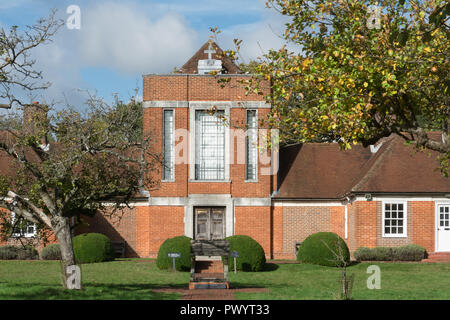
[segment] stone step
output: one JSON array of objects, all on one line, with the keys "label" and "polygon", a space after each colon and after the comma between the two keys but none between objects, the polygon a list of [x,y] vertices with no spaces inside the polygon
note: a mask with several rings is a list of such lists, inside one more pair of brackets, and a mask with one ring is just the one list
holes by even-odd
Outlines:
[{"label": "stone step", "polygon": [[224,275],[223,273],[195,273],[194,276],[194,281],[223,281],[225,280]]},{"label": "stone step", "polygon": [[216,283],[214,282],[203,281],[201,282],[190,282],[189,284],[189,288],[190,290],[199,289],[228,289],[230,288],[229,281]]}]

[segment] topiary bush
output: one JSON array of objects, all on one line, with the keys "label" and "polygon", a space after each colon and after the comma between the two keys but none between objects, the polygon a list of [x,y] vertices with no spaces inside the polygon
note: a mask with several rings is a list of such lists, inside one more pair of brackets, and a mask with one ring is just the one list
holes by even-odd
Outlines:
[{"label": "topiary bush", "polygon": [[39,259],[39,255],[37,250],[33,247],[31,246],[27,246],[23,247],[23,246],[6,245],[1,247],[0,248],[0,260],[35,260]]},{"label": "topiary bush", "polygon": [[48,245],[42,249],[41,254],[41,258],[44,260],[61,260],[61,256],[60,245],[58,244],[50,244]]},{"label": "topiary bush", "polygon": [[175,259],[176,270],[181,271],[190,271],[191,264],[190,251],[190,242],[191,238],[184,236],[177,236],[172,238],[166,239],[160,247],[158,253],[156,264],[159,269],[172,269],[173,265],[173,258],[170,258],[166,255],[170,252],[177,252],[181,254],[181,257]]},{"label": "topiary bush", "polygon": [[89,233],[85,234],[81,234],[73,238],[73,247],[75,258],[76,263],[92,263],[99,262],[110,261],[114,260],[115,255],[113,247],[111,242],[109,238],[103,234],[97,233]]},{"label": "topiary bush", "polygon": [[[315,264],[319,265],[337,267],[341,267],[350,262],[350,254],[346,242],[336,234],[331,232],[320,232],[311,235],[302,242],[299,248],[297,256],[297,260],[303,263]],[[337,259],[334,253],[338,254],[343,259]]]},{"label": "topiary bush", "polygon": [[426,249],[422,246],[411,244],[398,247],[383,247],[369,248],[363,247],[359,248],[355,251],[354,256],[357,261],[420,261],[426,257]]},{"label": "topiary bush", "polygon": [[[226,238],[230,243],[230,251],[236,251],[239,253],[239,257],[236,260],[236,264],[237,270],[246,271],[263,271],[266,261],[265,254],[264,250],[258,242],[249,236],[245,235],[235,235]],[[229,257],[229,262],[230,270],[234,269],[234,258]]]}]

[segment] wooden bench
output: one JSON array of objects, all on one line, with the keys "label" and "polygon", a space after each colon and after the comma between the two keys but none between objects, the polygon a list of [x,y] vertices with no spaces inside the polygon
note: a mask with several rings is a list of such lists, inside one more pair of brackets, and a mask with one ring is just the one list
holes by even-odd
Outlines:
[{"label": "wooden bench", "polygon": [[125,242],[123,241],[112,241],[113,248],[115,253],[115,257],[118,258],[124,258],[125,256]]}]

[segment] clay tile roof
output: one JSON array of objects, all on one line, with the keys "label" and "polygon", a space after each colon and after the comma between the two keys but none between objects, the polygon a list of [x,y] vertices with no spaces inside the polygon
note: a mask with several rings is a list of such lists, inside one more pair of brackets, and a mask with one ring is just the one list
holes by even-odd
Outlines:
[{"label": "clay tile roof", "polygon": [[309,143],[300,145],[293,146],[280,150],[279,193],[276,198],[330,199],[336,199],[350,189],[355,178],[365,163],[370,159],[371,155],[370,149],[357,146],[348,151],[344,152],[340,151],[338,145],[333,143]]},{"label": "clay tile roof", "polygon": [[[203,51],[208,50],[209,44],[208,40],[180,69],[180,73],[191,74],[198,74],[198,61],[208,59],[208,54]],[[233,74],[241,74],[242,72],[234,62],[223,54],[223,50],[214,42],[211,43],[216,53],[212,54],[212,58],[215,59],[222,60],[222,66],[223,68],[222,73]]]},{"label": "clay tile roof", "polygon": [[[388,141],[384,149],[380,155],[369,165],[364,168],[363,173],[358,182],[352,187],[351,191],[356,193],[373,192],[400,193],[450,193],[450,179],[443,176],[438,169],[439,165],[437,159],[438,153],[427,150],[424,152],[417,152],[413,147],[405,145],[404,141],[400,137],[396,137]],[[430,136],[434,139],[440,139],[440,133],[431,133]]]},{"label": "clay tile roof", "polygon": [[[372,153],[369,148],[364,148],[359,145],[347,151],[341,151],[337,144],[324,143],[320,144],[314,143],[294,146],[280,150],[279,193],[274,198],[303,199],[339,199],[350,193],[450,193],[450,179],[443,176],[438,169],[437,152],[417,152],[410,146],[406,146],[401,138],[397,136],[392,136],[383,140],[383,143],[376,153]],[[439,139],[440,134],[432,133],[433,138]]]}]

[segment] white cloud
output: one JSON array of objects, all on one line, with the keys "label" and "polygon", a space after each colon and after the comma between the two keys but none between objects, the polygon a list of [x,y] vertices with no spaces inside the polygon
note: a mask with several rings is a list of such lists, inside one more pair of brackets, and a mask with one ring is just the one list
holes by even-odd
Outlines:
[{"label": "white cloud", "polygon": [[287,17],[282,15],[273,9],[264,9],[261,20],[255,23],[234,25],[230,28],[223,30],[223,33],[219,35],[219,39],[226,48],[234,49],[233,39],[237,38],[243,41],[241,45],[241,54],[246,63],[251,59],[255,59],[264,55],[271,49],[277,50],[286,44],[288,49],[294,51],[298,51],[298,47],[295,46],[286,42],[282,37],[285,31],[285,24],[291,20]]},{"label": "white cloud", "polygon": [[115,2],[104,2],[93,7],[82,10],[81,27],[79,38],[80,52],[82,57],[89,65],[109,67],[130,74],[135,74],[165,72],[170,72],[173,67],[183,63],[189,58],[189,54],[195,49],[197,33],[189,27],[187,22],[181,15],[171,12],[164,14],[157,20],[152,21],[139,8],[136,4],[127,3],[123,4]]}]

